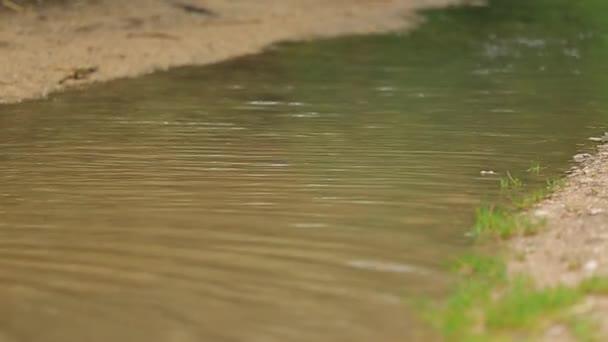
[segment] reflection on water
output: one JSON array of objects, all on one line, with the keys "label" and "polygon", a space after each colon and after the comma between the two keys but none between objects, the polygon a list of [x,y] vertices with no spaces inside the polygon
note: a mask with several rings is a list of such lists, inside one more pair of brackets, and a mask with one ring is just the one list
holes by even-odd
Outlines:
[{"label": "reflection on water", "polygon": [[[468,242],[464,236],[474,205],[497,197],[497,177],[480,177],[480,170],[510,171],[534,185],[566,169],[569,156],[586,146],[578,145],[606,125],[606,97],[597,87],[605,84],[606,42],[595,37],[597,26],[573,23],[553,28],[550,15],[531,21],[499,4],[495,8],[432,12],[429,23],[411,35],[388,35],[286,45],[263,54],[204,68],[188,68],[57,95],[50,99],[0,108],[0,166],[0,341],[372,341],[427,340],[432,338],[413,313],[412,298],[441,294],[450,278],[443,271],[447,260],[466,251]],[[546,166],[539,177],[525,172],[533,159]],[[575,19],[588,13],[568,11]]]}]

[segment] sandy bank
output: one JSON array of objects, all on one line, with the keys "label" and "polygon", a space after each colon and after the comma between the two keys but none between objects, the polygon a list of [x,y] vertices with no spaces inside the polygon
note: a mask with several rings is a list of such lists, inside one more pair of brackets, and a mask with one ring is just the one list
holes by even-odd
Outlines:
[{"label": "sandy bank", "polygon": [[[546,219],[547,224],[540,235],[515,239],[511,244],[517,257],[509,264],[511,273],[524,273],[533,277],[539,286],[576,285],[586,278],[608,275],[608,145],[598,145],[596,154],[586,156],[585,160],[567,177],[565,187],[532,210],[532,215]],[[578,310],[587,317],[595,317],[594,321],[599,322],[602,333],[608,336],[608,299],[601,297],[590,297]]]},{"label": "sandy bank", "polygon": [[[270,44],[287,40],[299,40],[348,34],[386,31],[405,28],[416,23],[414,11],[424,7],[447,5],[453,0],[226,0],[185,1],[132,0],[128,1],[104,0],[72,0],[63,5],[26,8],[22,12],[4,8],[0,16],[0,103],[16,102],[24,99],[40,97],[71,86],[139,75],[182,65],[211,63],[237,56],[257,52]],[[74,71],[76,68],[98,68],[92,73]]]}]

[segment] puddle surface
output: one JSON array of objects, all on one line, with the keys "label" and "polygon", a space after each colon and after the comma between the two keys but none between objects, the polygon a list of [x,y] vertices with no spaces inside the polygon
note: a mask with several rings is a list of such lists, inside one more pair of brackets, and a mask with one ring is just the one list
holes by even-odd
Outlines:
[{"label": "puddle surface", "polygon": [[[470,247],[464,235],[475,205],[498,198],[500,176],[508,171],[534,187],[568,169],[570,156],[591,146],[585,138],[602,133],[608,121],[606,88],[608,84],[606,31],[596,21],[598,1],[581,4],[553,1],[551,6],[497,2],[491,9],[476,8],[431,12],[427,24],[414,33],[347,38],[313,43],[283,45],[261,54],[202,68],[190,68],[95,86],[38,101],[0,107],[0,341],[394,341],[429,340],[434,338],[415,315],[415,299],[442,294],[450,279],[444,264]],[[526,171],[534,160],[544,166],[539,176]],[[499,176],[480,176],[481,170],[494,170]]]}]

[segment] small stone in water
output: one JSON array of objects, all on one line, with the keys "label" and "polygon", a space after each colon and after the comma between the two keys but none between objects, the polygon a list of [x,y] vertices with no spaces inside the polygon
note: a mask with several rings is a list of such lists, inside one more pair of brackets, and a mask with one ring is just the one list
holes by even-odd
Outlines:
[{"label": "small stone in water", "polygon": [[480,170],[480,175],[484,176],[489,175],[496,175],[497,173],[495,171],[491,170],[482,170],[481,172]]},{"label": "small stone in water", "polygon": [[608,142],[608,135],[603,135],[605,136],[597,137],[589,137],[588,140],[595,142],[599,142],[604,143]]},{"label": "small stone in water", "polygon": [[573,156],[573,160],[576,162],[583,162],[593,157],[592,156],[592,155],[588,153],[581,153]]}]

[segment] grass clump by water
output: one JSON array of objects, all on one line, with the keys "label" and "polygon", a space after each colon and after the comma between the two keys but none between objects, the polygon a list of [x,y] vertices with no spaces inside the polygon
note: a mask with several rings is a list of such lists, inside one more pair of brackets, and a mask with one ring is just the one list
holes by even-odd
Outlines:
[{"label": "grass clump by water", "polygon": [[498,299],[488,305],[486,312],[486,324],[488,329],[493,330],[510,330],[531,329],[538,325],[541,321],[549,318],[553,314],[559,313],[562,309],[569,308],[580,300],[582,294],[576,289],[561,286],[540,290],[535,289],[531,281],[523,277],[518,277],[507,285],[505,292]]},{"label": "grass clump by water", "polygon": [[511,201],[516,209],[527,209],[537,204],[548,196],[550,194],[546,190],[542,189],[538,189]]},{"label": "grass clump by water", "polygon": [[544,168],[542,168],[540,163],[536,161],[532,161],[531,164],[531,165],[527,170],[527,172],[537,175],[537,176],[540,175],[540,171]]},{"label": "grass clump by water", "polygon": [[502,208],[493,206],[486,206],[476,209],[475,222],[469,234],[476,239],[484,237],[493,237],[503,239],[508,239],[515,236],[525,236],[537,234],[544,224],[543,220],[535,220],[523,214],[516,214]]},{"label": "grass clump by water", "polygon": [[543,200],[553,193],[564,187],[565,181],[561,179],[546,179],[546,188],[540,188],[523,195],[517,196],[511,201],[514,207],[518,209],[529,209]]},{"label": "grass clump by water", "polygon": [[[437,325],[447,341],[538,341],[551,326],[558,325],[568,330],[568,334],[578,341],[604,341],[598,337],[598,324],[585,317],[581,317],[575,313],[574,307],[588,295],[608,295],[608,278],[591,278],[574,287],[560,286],[541,288],[536,287],[531,278],[523,275],[513,276],[508,274],[505,260],[499,257],[487,257],[471,255],[458,259],[454,267],[459,277],[453,292],[441,306],[433,311],[433,320]],[[478,240],[487,237],[500,239],[537,234],[544,225],[545,221],[521,212],[532,207],[566,184],[563,180],[546,179],[546,186],[532,191],[525,191],[523,181],[507,172],[507,177],[500,178],[501,197],[503,206],[489,205],[478,208],[475,213],[475,220],[469,235]],[[534,162],[527,171],[535,176],[539,175],[542,169],[539,163]]]},{"label": "grass clump by water", "polygon": [[447,341],[494,341],[535,340],[541,336],[550,325],[558,324],[568,329],[570,334],[580,341],[599,341],[596,325],[591,321],[577,315],[573,309],[588,294],[608,294],[608,278],[591,278],[577,287],[558,286],[540,289],[526,276],[508,277],[505,262],[500,259],[476,256],[466,256],[457,261],[454,268],[460,275],[459,282],[451,296],[435,313],[435,321]]},{"label": "grass clump by water", "polygon": [[603,295],[608,295],[608,278],[597,277],[593,277],[585,280],[578,286],[583,291],[588,294]]},{"label": "grass clump by water", "polygon": [[463,257],[456,262],[454,268],[461,276],[461,280],[456,289],[448,299],[444,307],[439,310],[439,314],[434,315],[443,334],[449,339],[466,337],[479,320],[479,314],[478,309],[482,303],[486,303],[491,300],[492,289],[498,284],[506,281],[506,268],[503,262],[496,258],[488,258],[471,255]]},{"label": "grass clump by water", "polygon": [[[544,288],[537,288],[529,276],[508,276],[506,262],[500,257],[491,258],[472,255],[458,259],[454,267],[459,275],[459,281],[453,292],[440,308],[435,311],[435,321],[447,341],[491,341],[538,340],[553,324],[563,327],[578,341],[600,341],[597,325],[585,317],[578,317],[573,308],[589,294],[608,295],[608,278],[591,278],[574,287],[560,286]],[[546,180],[546,187],[522,195],[522,182],[507,172],[507,178],[501,179],[501,190],[508,190],[507,194],[510,205],[505,207],[493,206],[482,206],[475,211],[475,222],[469,234],[475,238],[492,237],[501,239],[536,234],[544,226],[544,221],[514,210],[528,209],[562,187],[565,183],[560,180]]]},{"label": "grass clump by water", "polygon": [[505,191],[506,190],[519,190],[523,187],[523,183],[520,178],[514,177],[507,170],[507,177],[501,177],[500,180],[500,186],[501,190]]},{"label": "grass clump by water", "polygon": [[546,184],[547,182],[546,189],[551,193],[552,193],[564,187],[565,185],[565,180],[561,179],[547,179]]},{"label": "grass clump by water", "polygon": [[568,328],[572,335],[577,341],[584,342],[589,342],[602,341],[601,337],[599,333],[599,328],[597,322],[591,321],[587,319],[580,317],[573,317],[568,323]]}]

